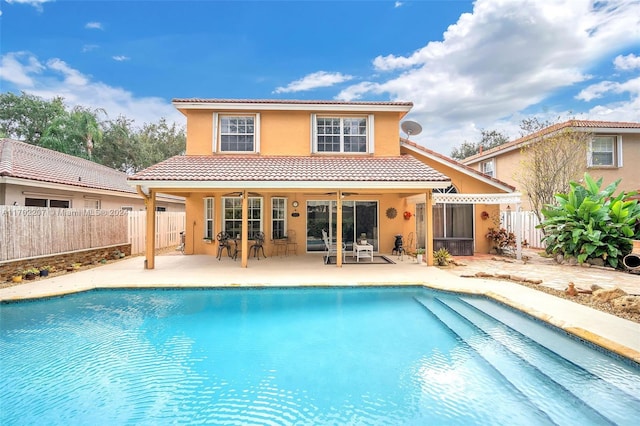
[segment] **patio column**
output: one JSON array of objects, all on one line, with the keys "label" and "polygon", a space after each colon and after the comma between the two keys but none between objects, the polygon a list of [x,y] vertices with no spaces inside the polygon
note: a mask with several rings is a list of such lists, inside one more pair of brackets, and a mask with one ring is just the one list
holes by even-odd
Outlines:
[{"label": "patio column", "polygon": [[434,250],[433,239],[433,202],[432,191],[430,188],[426,194],[426,203],[425,207],[426,223],[425,230],[426,234],[425,239],[425,251],[427,263],[428,266],[434,266],[434,258],[433,254]]},{"label": "patio column", "polygon": [[343,246],[342,243],[342,215],[343,217],[342,208],[342,197],[343,199],[342,191],[338,190],[337,193],[337,204],[336,233],[337,233],[336,240],[337,247],[336,248],[336,267],[342,267]]},{"label": "patio column", "polygon": [[248,194],[245,189],[242,193],[242,214],[241,237],[241,254],[242,256],[241,267],[247,268],[248,264],[248,204]]},{"label": "patio column", "polygon": [[522,257],[522,220],[521,207],[520,203],[516,203],[516,207],[515,209],[516,213],[516,217],[515,224],[516,230],[515,234],[516,238],[516,259],[521,261]]},{"label": "patio column", "polygon": [[154,269],[155,265],[155,245],[156,215],[155,208],[156,195],[155,190],[149,189],[149,194],[145,199],[146,210],[145,253],[145,269]]}]

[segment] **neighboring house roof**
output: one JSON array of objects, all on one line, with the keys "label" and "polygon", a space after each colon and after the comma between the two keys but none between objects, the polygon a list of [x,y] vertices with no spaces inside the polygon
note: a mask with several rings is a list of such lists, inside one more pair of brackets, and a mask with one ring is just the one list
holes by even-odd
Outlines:
[{"label": "neighboring house roof", "polygon": [[502,154],[521,147],[540,138],[557,132],[564,129],[571,129],[577,131],[602,133],[607,131],[612,132],[640,132],[640,123],[636,122],[618,122],[600,121],[578,120],[570,120],[565,122],[553,125],[531,134],[507,143],[498,146],[468,157],[461,161],[465,164],[470,164]]},{"label": "neighboring house roof", "polygon": [[132,193],[136,192],[127,182],[127,174],[88,160],[11,139],[0,139],[0,177],[11,177],[73,186],[78,187]]},{"label": "neighboring house roof", "polygon": [[401,138],[401,146],[411,150],[416,151],[421,155],[452,168],[473,178],[481,180],[497,188],[508,192],[512,192],[516,190],[514,186],[476,170],[451,158],[436,152],[409,140]]},{"label": "neighboring house roof", "polygon": [[408,155],[388,157],[340,156],[270,156],[248,155],[194,155],[192,156],[176,156],[148,168],[129,178],[130,182],[145,185],[153,183],[163,187],[185,187],[203,186],[214,188],[240,188],[248,186],[261,187],[295,188],[305,187],[314,188],[325,188],[334,183],[341,188],[372,188],[433,187],[447,187],[450,183],[450,178]]},{"label": "neighboring house roof", "polygon": [[413,107],[413,102],[355,101],[350,102],[340,101],[312,100],[285,100],[263,99],[215,99],[188,98],[184,99],[173,99],[172,102],[177,109],[209,109],[232,110],[306,110],[339,112],[340,111],[392,111],[406,113]]}]

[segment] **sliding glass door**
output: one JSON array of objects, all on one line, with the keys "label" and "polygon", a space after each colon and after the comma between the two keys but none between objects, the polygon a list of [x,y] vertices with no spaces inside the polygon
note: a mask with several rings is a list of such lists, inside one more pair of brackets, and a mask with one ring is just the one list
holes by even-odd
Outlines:
[{"label": "sliding glass door", "polygon": [[[351,250],[354,241],[359,240],[363,235],[374,247],[374,251],[378,251],[378,201],[343,201],[342,239],[347,245],[347,250]],[[337,205],[335,201],[307,201],[307,251],[311,252],[318,251],[324,251],[325,247],[322,238],[322,230],[327,231],[331,240],[336,240]]]}]

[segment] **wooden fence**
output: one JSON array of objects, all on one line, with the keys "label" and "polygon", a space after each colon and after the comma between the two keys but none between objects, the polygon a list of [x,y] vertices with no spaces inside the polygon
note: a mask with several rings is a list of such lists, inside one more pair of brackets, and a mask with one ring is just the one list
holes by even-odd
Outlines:
[{"label": "wooden fence", "polygon": [[[132,212],[117,209],[107,210],[48,208],[0,205],[0,262],[4,261],[50,255],[86,249],[131,243],[131,254],[143,253],[145,249],[145,227],[146,217],[144,211]],[[180,231],[184,230],[185,212],[156,212],[156,248],[176,246],[180,243]]]},{"label": "wooden fence", "polygon": [[109,210],[77,209],[30,207],[19,206],[0,206],[0,261],[34,257],[127,243],[127,228],[128,212],[117,209]]},{"label": "wooden fence", "polygon": [[520,215],[520,230],[523,242],[525,239],[531,248],[544,248],[544,245],[541,241],[543,234],[541,230],[535,227],[539,224],[539,220],[533,211],[522,211],[518,212],[514,211],[501,211],[501,226],[512,232],[516,233],[516,228],[518,221],[518,215]]},{"label": "wooden fence", "polygon": [[[180,243],[180,232],[185,229],[185,212],[156,212],[156,238],[155,245],[157,249],[171,247],[177,247]],[[131,254],[145,253],[146,212],[144,211],[129,212],[129,220],[128,229],[129,241],[131,244]]]}]

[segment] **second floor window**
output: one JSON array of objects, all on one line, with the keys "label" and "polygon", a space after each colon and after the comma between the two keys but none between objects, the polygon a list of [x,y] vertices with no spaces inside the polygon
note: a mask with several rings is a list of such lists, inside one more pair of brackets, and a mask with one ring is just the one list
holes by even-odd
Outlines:
[{"label": "second floor window", "polygon": [[491,177],[494,177],[494,164],[493,160],[489,160],[481,163],[481,172]]},{"label": "second floor window", "polygon": [[317,117],[315,129],[315,152],[346,153],[367,153],[368,117]]},{"label": "second floor window", "polygon": [[220,152],[254,152],[256,149],[255,144],[256,136],[255,116],[220,116],[219,132],[220,148]]},{"label": "second floor window", "polygon": [[615,160],[616,136],[596,136],[592,139],[589,154],[589,166],[593,167],[604,166],[615,166]]}]

